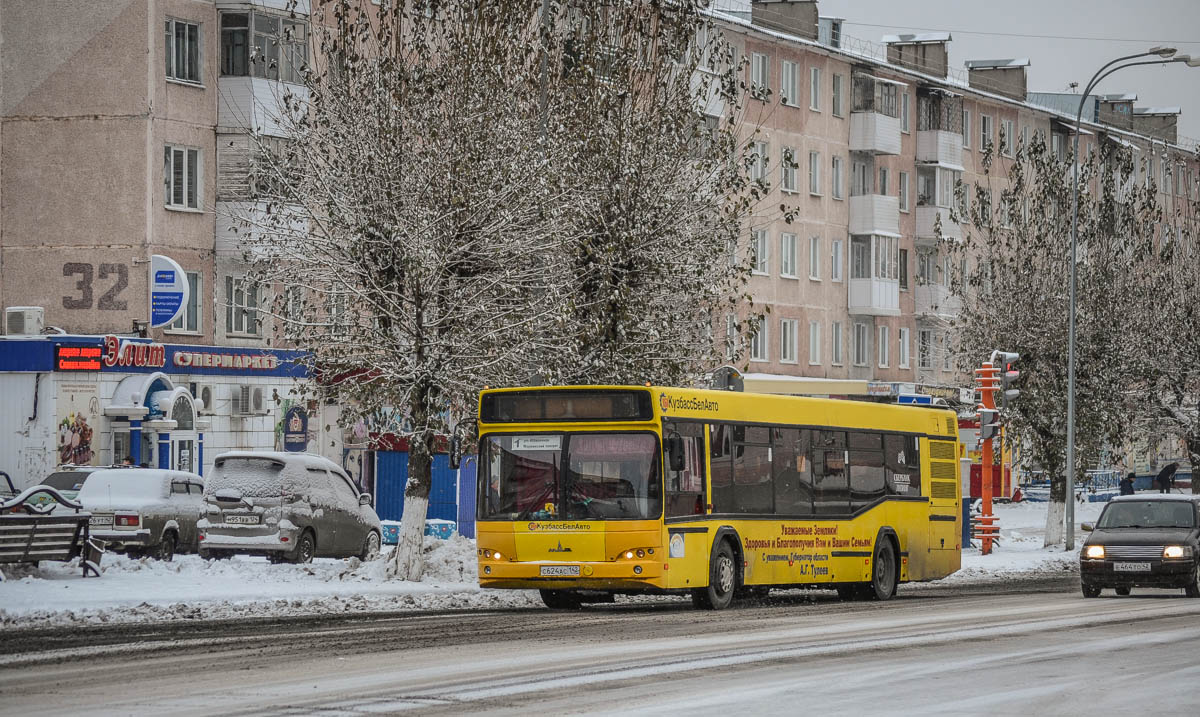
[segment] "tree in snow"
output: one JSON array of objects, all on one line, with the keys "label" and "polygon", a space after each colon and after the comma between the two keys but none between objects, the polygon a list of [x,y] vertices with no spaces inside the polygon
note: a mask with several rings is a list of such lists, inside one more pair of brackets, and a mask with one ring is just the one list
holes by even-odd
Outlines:
[{"label": "tree in snow", "polygon": [[368,417],[372,430],[398,432],[409,440],[409,476],[399,540],[389,572],[403,579],[419,579],[423,530],[436,442],[474,412],[475,395],[483,385],[524,385],[536,372],[553,381],[676,381],[711,365],[710,313],[734,300],[746,267],[725,258],[748,205],[736,120],[705,125],[704,103],[719,102],[723,118],[737,109],[733,62],[696,3],[629,2],[598,8],[592,3],[533,0],[417,0],[407,3],[322,0],[313,4],[314,34],[320,44],[302,94],[285,96],[283,117],[292,139],[278,148],[260,146],[273,180],[264,207],[244,223],[258,283],[279,288],[271,315],[283,337],[308,350],[314,392],[343,406],[343,418]]},{"label": "tree in snow", "polygon": [[[1010,439],[1021,448],[1023,458],[1040,466],[1051,482],[1051,507],[1047,514],[1046,546],[1062,543],[1065,491],[1069,300],[1072,208],[1071,156],[1059,159],[1039,137],[1019,149],[1005,178],[990,175],[990,153],[985,162],[988,174],[981,186],[975,187],[963,244],[955,249],[969,268],[953,285],[963,304],[955,326],[959,367],[969,373],[995,349],[1020,352],[1021,396],[1005,410]],[[1130,262],[1148,247],[1146,228],[1154,210],[1144,188],[1134,185],[1132,159],[1128,150],[1107,142],[1080,162],[1080,181],[1076,313],[1076,384],[1075,388],[1076,484],[1080,485],[1087,465],[1094,464],[1102,449],[1124,438],[1133,412],[1126,390],[1130,357],[1128,334],[1131,318],[1125,293]]]}]

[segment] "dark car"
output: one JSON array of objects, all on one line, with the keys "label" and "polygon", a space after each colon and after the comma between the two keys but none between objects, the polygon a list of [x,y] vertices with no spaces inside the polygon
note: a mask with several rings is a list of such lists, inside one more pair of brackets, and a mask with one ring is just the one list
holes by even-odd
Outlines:
[{"label": "dark car", "polygon": [[1114,588],[1118,595],[1128,595],[1133,587],[1184,588],[1188,597],[1200,597],[1200,515],[1198,511],[1200,496],[1169,494],[1120,496],[1109,502],[1095,525],[1084,524],[1084,529],[1093,531],[1081,549],[1080,568],[1082,592],[1085,597],[1097,597],[1103,588]]}]

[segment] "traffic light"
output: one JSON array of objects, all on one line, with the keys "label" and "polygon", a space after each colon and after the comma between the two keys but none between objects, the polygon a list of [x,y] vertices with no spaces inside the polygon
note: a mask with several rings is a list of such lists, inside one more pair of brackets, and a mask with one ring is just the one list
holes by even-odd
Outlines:
[{"label": "traffic light", "polygon": [[999,419],[999,411],[995,409],[990,409],[981,407],[977,409],[978,411],[979,427],[979,436],[982,441],[990,440],[994,438],[998,435],[1000,426]]},{"label": "traffic light", "polygon": [[1020,357],[1020,353],[995,351],[993,355],[993,361],[1004,367],[1001,377],[1002,400],[1006,403],[1019,397],[1020,391],[1012,386],[1020,379],[1020,372],[1013,367]]}]

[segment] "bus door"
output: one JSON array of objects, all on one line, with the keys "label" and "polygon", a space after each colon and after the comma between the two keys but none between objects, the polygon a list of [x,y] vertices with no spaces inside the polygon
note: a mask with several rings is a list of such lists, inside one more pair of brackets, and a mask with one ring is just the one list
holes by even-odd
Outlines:
[{"label": "bus door", "polygon": [[930,574],[945,574],[957,569],[959,565],[961,526],[960,495],[960,485],[955,441],[929,439],[929,493],[930,500],[929,523],[929,562],[927,569]]}]

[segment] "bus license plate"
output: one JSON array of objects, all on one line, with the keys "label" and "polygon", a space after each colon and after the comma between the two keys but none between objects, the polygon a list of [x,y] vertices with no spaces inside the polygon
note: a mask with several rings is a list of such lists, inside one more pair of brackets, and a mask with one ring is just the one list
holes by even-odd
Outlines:
[{"label": "bus license plate", "polygon": [[1115,562],[1113,565],[1114,571],[1121,572],[1149,572],[1151,569],[1151,564],[1148,562]]},{"label": "bus license plate", "polygon": [[228,524],[260,524],[259,516],[255,515],[229,515],[225,517],[225,522]]},{"label": "bus license plate", "polygon": [[540,566],[540,576],[554,576],[577,577],[580,575],[580,566]]}]

